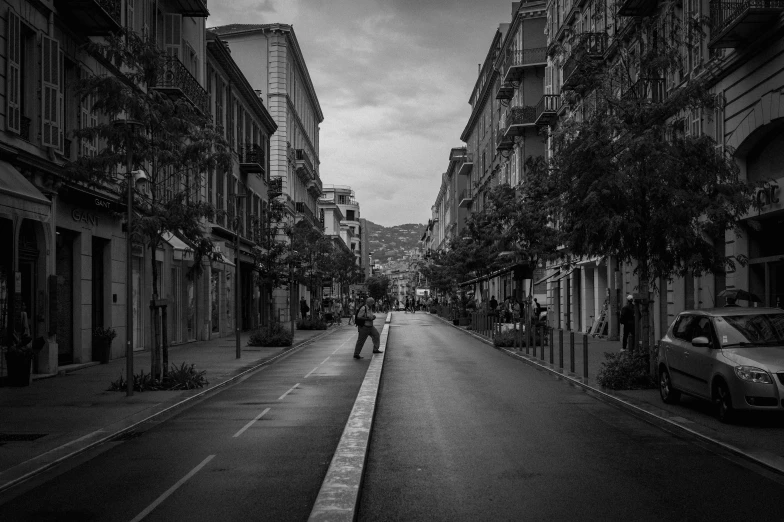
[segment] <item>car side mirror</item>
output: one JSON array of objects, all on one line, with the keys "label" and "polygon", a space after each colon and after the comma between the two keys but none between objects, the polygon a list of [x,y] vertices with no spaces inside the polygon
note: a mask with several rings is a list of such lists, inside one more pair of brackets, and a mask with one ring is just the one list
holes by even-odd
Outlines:
[{"label": "car side mirror", "polygon": [[695,337],[692,341],[692,346],[697,347],[710,347],[711,343],[707,337],[703,336],[698,336],[700,337]]}]

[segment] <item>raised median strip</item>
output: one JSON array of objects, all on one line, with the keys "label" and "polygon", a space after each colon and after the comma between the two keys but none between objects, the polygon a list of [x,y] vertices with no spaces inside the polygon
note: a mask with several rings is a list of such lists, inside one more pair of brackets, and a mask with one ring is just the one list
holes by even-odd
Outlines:
[{"label": "raised median strip", "polygon": [[392,315],[390,311],[387,316],[380,338],[380,350],[385,353],[373,355],[357,397],[309,518],[310,521],[351,521],[355,519],[363,473],[368,451],[380,381],[388,339],[389,325]]},{"label": "raised median strip", "polygon": [[569,374],[565,369],[561,371],[545,362],[503,347],[496,347],[491,340],[460,327],[439,316],[431,314],[443,322],[508,355],[535,367],[553,374],[569,383],[589,391],[602,400],[615,404],[644,420],[657,426],[690,436],[706,442],[727,453],[743,458],[777,474],[784,475],[784,458],[764,451],[752,452],[738,447],[690,427],[688,420],[679,421],[679,417],[666,416],[643,404],[638,404],[628,397],[619,395],[612,391],[598,387],[586,379]]}]

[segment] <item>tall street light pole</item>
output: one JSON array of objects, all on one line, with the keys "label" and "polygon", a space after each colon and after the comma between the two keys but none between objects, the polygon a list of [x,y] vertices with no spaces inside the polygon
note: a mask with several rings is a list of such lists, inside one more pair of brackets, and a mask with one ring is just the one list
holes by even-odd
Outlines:
[{"label": "tall street light pole", "polygon": [[247,197],[247,194],[240,194],[234,194],[236,199],[235,210],[236,214],[235,219],[235,273],[235,314],[236,358],[241,359],[241,349],[240,328],[241,324],[240,309],[241,303],[240,296],[241,280],[239,240],[240,234],[240,221],[242,214],[240,208],[241,200]]}]

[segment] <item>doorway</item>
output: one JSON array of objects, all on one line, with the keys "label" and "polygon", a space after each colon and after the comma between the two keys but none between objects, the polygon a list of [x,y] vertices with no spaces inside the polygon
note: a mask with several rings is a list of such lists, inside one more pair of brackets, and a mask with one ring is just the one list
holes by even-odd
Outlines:
[{"label": "doorway", "polygon": [[64,229],[56,228],[56,245],[57,309],[56,326],[58,350],[58,365],[65,365],[74,363],[73,328],[74,317],[73,310],[73,282],[74,260],[74,241],[77,234]]}]

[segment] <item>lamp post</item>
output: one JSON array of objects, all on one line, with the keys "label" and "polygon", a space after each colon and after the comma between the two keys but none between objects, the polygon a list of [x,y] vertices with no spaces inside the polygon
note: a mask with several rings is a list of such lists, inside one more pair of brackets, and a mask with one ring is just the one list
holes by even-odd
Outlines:
[{"label": "lamp post", "polygon": [[235,219],[235,308],[235,338],[236,358],[241,358],[240,319],[240,308],[241,304],[240,295],[241,281],[240,258],[239,244],[240,226],[240,221],[242,214],[240,208],[241,200],[247,197],[247,194],[240,194],[238,193],[234,195],[236,200],[235,209],[236,214]]}]

